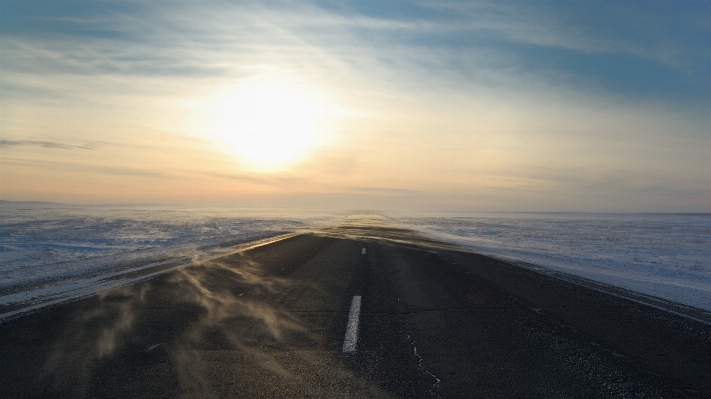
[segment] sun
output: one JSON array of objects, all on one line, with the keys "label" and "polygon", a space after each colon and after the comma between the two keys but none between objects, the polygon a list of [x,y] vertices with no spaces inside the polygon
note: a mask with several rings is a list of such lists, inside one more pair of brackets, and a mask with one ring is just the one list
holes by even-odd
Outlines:
[{"label": "sun", "polygon": [[265,172],[283,170],[303,160],[318,146],[324,127],[325,110],[314,97],[305,90],[278,78],[255,78],[224,90],[214,104],[213,132],[221,146],[240,160],[249,169]]}]

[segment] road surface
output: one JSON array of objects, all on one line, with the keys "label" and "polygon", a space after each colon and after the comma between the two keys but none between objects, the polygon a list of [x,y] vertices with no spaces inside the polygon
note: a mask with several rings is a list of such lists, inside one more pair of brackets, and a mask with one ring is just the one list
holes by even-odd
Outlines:
[{"label": "road surface", "polygon": [[711,398],[711,326],[439,243],[387,225],[374,223],[346,225],[298,236],[200,264],[175,270],[152,280],[76,302],[55,306],[0,324],[0,397],[101,397],[366,398],[553,398]]}]

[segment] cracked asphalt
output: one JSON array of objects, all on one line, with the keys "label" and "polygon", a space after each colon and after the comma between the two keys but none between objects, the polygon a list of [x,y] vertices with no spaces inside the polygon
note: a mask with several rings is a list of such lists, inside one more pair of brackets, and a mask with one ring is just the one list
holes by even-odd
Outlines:
[{"label": "cracked asphalt", "polygon": [[[346,225],[298,236],[208,262],[176,270],[152,280],[76,302],[55,306],[0,324],[0,397],[15,398],[91,397],[310,398],[315,397],[444,398],[711,398],[711,327],[698,322],[423,238],[414,233],[378,223]],[[362,296],[358,341],[356,354],[341,353],[352,296]]]}]

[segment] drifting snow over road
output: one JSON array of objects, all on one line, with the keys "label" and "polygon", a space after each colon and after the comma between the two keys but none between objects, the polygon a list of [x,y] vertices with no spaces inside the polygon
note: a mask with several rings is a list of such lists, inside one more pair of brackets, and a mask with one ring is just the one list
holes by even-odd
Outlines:
[{"label": "drifting snow over road", "polygon": [[89,295],[108,288],[132,283],[196,260],[205,259],[239,249],[240,244],[318,226],[340,216],[307,210],[193,208],[49,207],[10,205],[2,206],[3,217],[0,221],[0,314],[5,317],[33,307]]},{"label": "drifting snow over road", "polygon": [[[61,207],[9,205],[4,204],[0,221],[0,312],[6,316],[33,306],[89,295],[114,286],[128,284],[196,260],[205,259],[238,249],[240,244],[282,234],[307,230],[328,224],[341,222],[347,213],[276,209]],[[462,214],[441,213],[412,215],[390,215],[390,220],[436,239],[457,244],[483,254],[518,263],[532,264],[546,269],[569,274],[706,310],[711,312],[711,214]]]}]

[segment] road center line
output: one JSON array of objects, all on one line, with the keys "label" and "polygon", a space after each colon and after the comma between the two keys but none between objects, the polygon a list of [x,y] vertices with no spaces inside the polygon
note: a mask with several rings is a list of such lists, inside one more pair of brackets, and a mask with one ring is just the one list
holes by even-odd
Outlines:
[{"label": "road center line", "polygon": [[355,353],[357,344],[358,334],[359,318],[361,303],[361,296],[353,296],[344,340],[343,349],[342,348],[343,353]]},{"label": "road center line", "polygon": [[366,247],[362,248],[362,253],[361,251],[362,254],[366,254],[366,248],[364,248]]}]

